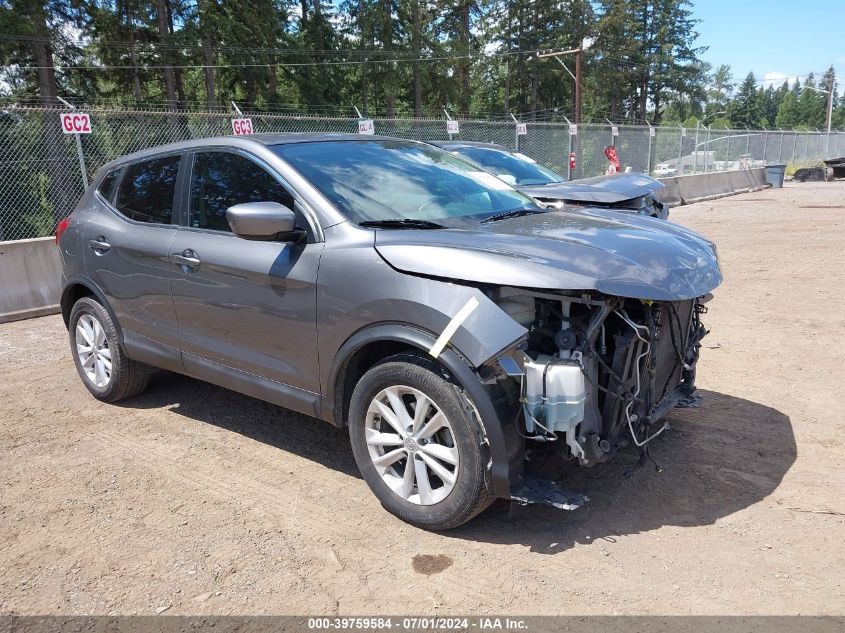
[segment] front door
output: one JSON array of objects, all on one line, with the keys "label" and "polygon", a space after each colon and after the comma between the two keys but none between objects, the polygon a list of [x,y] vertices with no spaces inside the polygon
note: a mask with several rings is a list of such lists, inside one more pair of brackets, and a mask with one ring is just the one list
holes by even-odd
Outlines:
[{"label": "front door", "polygon": [[295,210],[301,207],[286,186],[264,166],[241,152],[219,150],[194,153],[184,225],[178,230],[170,250],[177,271],[171,288],[180,330],[180,345],[186,370],[193,375],[310,413],[319,389],[316,330],[316,277],[323,243],[309,238],[299,243],[245,240],[230,232],[225,210],[236,203],[275,201]]}]

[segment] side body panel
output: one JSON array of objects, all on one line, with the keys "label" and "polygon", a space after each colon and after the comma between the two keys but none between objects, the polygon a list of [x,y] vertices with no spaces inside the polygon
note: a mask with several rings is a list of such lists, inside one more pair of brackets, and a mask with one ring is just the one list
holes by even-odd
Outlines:
[{"label": "side body panel", "polygon": [[[124,332],[131,331],[174,349],[178,349],[178,326],[171,295],[171,285],[175,272],[169,258],[170,246],[176,234],[176,227],[172,226],[131,222],[119,216],[100,200],[101,209],[95,217],[80,227],[81,246],[88,275],[104,294]],[[97,243],[107,244],[109,248],[95,248]]]},{"label": "side body panel", "polygon": [[171,248],[173,254],[190,249],[201,262],[194,270],[177,264],[173,285],[173,299],[180,326],[180,344],[188,370],[190,362],[189,355],[314,393],[319,391],[316,318],[316,279],[323,243],[299,244],[276,242],[247,241],[232,234],[209,232],[185,228],[179,230]]},{"label": "side body panel", "polygon": [[521,341],[528,332],[507,315],[478,288],[399,272],[388,265],[374,249],[372,232],[360,230],[345,224],[326,230],[327,246],[321,261],[317,295],[321,389],[325,401],[324,414],[332,409],[337,353],[349,338],[366,328],[384,324],[401,324],[418,328],[437,339],[449,323],[471,299],[479,303],[449,340],[449,346],[463,356],[471,367],[478,367],[493,356]]}]

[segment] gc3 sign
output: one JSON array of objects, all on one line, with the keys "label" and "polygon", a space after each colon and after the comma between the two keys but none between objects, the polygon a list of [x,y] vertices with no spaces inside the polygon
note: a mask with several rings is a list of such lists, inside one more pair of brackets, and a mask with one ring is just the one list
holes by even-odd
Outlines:
[{"label": "gc3 sign", "polygon": [[253,133],[253,126],[251,118],[236,118],[231,120],[233,132],[234,135],[247,135]]},{"label": "gc3 sign", "polygon": [[77,112],[61,113],[61,125],[63,133],[69,134],[78,133],[92,133],[90,115],[86,113]]}]

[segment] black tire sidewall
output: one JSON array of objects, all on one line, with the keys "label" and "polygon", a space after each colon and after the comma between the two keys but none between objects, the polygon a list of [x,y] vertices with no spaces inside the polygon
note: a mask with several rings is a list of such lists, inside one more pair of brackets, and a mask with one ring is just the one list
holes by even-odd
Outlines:
[{"label": "black tire sidewall", "polygon": [[[353,453],[360,471],[369,487],[387,510],[405,521],[426,529],[445,529],[459,525],[476,515],[482,495],[486,495],[484,472],[486,465],[479,426],[473,419],[469,404],[458,387],[422,365],[413,362],[387,361],[374,367],[364,374],[356,386],[350,404],[348,424]],[[393,492],[378,473],[369,454],[364,431],[367,410],[372,399],[383,389],[394,385],[403,385],[417,389],[434,401],[449,421],[459,453],[458,477],[452,491],[443,501],[427,506],[411,503]]]},{"label": "black tire sidewall", "polygon": [[[101,400],[109,400],[114,394],[121,377],[120,373],[124,368],[124,356],[120,348],[116,329],[109,313],[100,303],[90,297],[83,297],[76,302],[72,308],[69,320],[69,333],[72,356],[78,373],[83,383],[92,395]],[[109,383],[104,387],[99,387],[90,382],[83,369],[76,348],[76,326],[80,317],[86,314],[96,318],[105,332],[111,354],[112,367]]]}]

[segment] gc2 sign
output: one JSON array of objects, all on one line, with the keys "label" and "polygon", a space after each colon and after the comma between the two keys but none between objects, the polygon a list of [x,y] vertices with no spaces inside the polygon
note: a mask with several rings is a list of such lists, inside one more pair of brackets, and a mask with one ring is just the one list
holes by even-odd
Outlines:
[{"label": "gc2 sign", "polygon": [[76,133],[92,133],[90,115],[86,113],[76,112],[71,113],[61,113],[61,125],[63,133],[69,134]]},{"label": "gc2 sign", "polygon": [[517,135],[521,136],[522,135],[527,135],[527,124],[525,123],[517,123],[516,126],[516,131]]},{"label": "gc2 sign", "polygon": [[451,135],[460,133],[459,122],[454,120],[447,120],[447,134]]},{"label": "gc2 sign", "polygon": [[233,132],[234,135],[247,135],[253,133],[253,126],[251,118],[236,118],[231,120]]},{"label": "gc2 sign", "polygon": [[364,119],[358,121],[358,133],[365,135],[374,135],[375,132],[374,127],[374,123],[372,119]]}]

